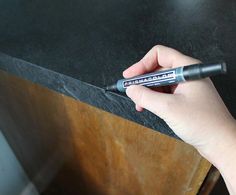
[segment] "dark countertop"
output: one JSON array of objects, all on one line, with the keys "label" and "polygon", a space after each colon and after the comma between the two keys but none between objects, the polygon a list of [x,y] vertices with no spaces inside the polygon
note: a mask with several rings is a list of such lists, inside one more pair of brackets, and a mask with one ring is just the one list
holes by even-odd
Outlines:
[{"label": "dark countertop", "polygon": [[229,72],[227,76],[215,77],[213,80],[218,90],[232,114],[236,117],[236,79],[235,75],[236,71],[236,2],[232,0],[187,1],[175,0],[134,0],[130,1],[120,0],[90,0],[86,1],[72,0],[68,1],[64,0],[51,1],[45,0],[6,0],[0,2],[0,60],[0,69],[24,78],[75,98],[123,117],[171,136],[175,136],[168,126],[160,119],[149,112],[139,113],[135,112],[132,102],[123,95],[111,93],[105,93],[101,87],[114,82],[122,76],[122,71],[129,66],[140,59],[153,46],[157,44],[163,44],[177,49],[187,54],[205,61],[226,60]]}]

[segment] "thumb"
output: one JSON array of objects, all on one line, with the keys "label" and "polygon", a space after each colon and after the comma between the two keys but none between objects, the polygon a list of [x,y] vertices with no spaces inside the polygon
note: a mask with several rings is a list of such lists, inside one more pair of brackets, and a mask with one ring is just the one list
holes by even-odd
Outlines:
[{"label": "thumb", "polygon": [[161,118],[165,118],[166,114],[171,111],[174,110],[175,103],[176,101],[174,97],[176,95],[157,92],[143,86],[138,85],[134,85],[129,87],[128,87],[126,91],[127,96],[131,98],[134,102],[136,104],[144,108],[161,117]]}]

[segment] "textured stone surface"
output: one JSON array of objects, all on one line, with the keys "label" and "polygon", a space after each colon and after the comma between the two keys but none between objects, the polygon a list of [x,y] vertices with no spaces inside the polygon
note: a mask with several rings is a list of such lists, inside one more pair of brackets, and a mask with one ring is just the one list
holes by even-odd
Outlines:
[{"label": "textured stone surface", "polygon": [[41,67],[9,56],[4,54],[0,53],[0,59],[1,69],[18,76],[47,87],[51,89],[92,105],[125,118],[136,122],[147,127],[154,129],[171,136],[175,136],[172,130],[159,118],[153,114],[146,111],[141,114],[135,111],[134,106],[130,99],[122,95],[117,94],[109,92],[105,92],[105,90],[101,88],[87,83],[49,70]]},{"label": "textured stone surface", "polygon": [[122,95],[110,93],[105,94],[101,87],[114,82],[121,77],[123,70],[138,60],[153,46],[157,44],[164,44],[175,48],[187,54],[205,61],[225,60],[228,64],[229,74],[225,76],[213,78],[214,83],[233,115],[236,116],[235,92],[236,88],[235,68],[236,58],[235,52],[236,48],[236,2],[232,0],[227,1],[221,0],[199,1],[163,0],[158,1],[152,0],[134,0],[130,1],[120,0],[107,0],[101,1],[97,0],[83,1],[73,0],[69,1],[63,0],[54,1],[40,0],[31,1],[27,0],[6,0],[0,2],[0,51],[6,54],[0,54],[0,68],[4,70],[83,101],[169,135],[173,136],[174,134],[163,121],[149,112],[145,112],[141,114],[134,111],[133,104],[128,98]]}]

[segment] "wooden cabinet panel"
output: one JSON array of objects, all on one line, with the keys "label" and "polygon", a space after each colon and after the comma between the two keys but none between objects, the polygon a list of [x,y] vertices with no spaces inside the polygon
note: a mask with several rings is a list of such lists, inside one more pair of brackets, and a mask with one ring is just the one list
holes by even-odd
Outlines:
[{"label": "wooden cabinet panel", "polygon": [[43,194],[118,194],[196,194],[209,169],[211,164],[200,156],[194,148],[178,140],[169,137],[125,119],[114,115],[63,95],[0,71],[0,126],[16,154],[29,176]]}]

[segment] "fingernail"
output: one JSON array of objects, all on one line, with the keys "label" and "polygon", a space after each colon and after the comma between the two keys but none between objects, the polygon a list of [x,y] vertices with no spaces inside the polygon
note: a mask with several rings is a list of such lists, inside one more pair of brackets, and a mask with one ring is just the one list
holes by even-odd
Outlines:
[{"label": "fingernail", "polygon": [[130,88],[129,86],[126,90],[126,94],[129,98],[130,96]]},{"label": "fingernail", "polygon": [[127,74],[127,70],[124,70],[123,72],[123,76],[125,76]]},{"label": "fingernail", "polygon": [[135,88],[134,84],[133,86],[129,86],[126,90],[126,92],[127,96],[131,98],[133,89]]}]

